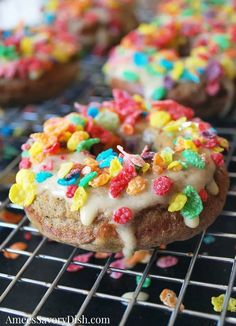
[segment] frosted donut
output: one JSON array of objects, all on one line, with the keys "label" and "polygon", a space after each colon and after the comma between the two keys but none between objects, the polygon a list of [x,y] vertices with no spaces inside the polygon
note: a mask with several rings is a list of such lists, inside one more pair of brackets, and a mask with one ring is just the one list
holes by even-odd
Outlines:
[{"label": "frosted donut", "polygon": [[215,115],[225,115],[231,107],[234,100],[235,92],[234,80],[236,75],[235,62],[236,58],[235,37],[235,24],[225,24],[221,20],[206,18],[201,15],[187,14],[179,9],[178,15],[162,14],[153,19],[150,23],[144,23],[124,37],[119,45],[112,50],[109,58],[104,67],[104,71],[107,81],[112,87],[123,89],[133,94],[137,93],[150,100],[172,99],[195,110],[197,115],[201,117],[209,117]]},{"label": "frosted donut", "polygon": [[78,69],[78,64],[75,59],[76,54],[79,49],[77,42],[73,36],[66,30],[58,30],[51,26],[46,26],[40,25],[36,27],[31,27],[21,26],[11,30],[0,31],[0,105],[14,105],[34,103],[53,97],[59,93],[76,77]]},{"label": "frosted donut", "polygon": [[60,26],[64,24],[68,24],[71,31],[78,39],[83,49],[92,50],[93,53],[98,54],[104,54],[112,46],[118,43],[124,35],[137,26],[137,20],[134,13],[134,0],[123,0],[119,1],[109,0],[87,0],[83,1],[65,0],[49,0],[44,7],[44,15],[45,21],[51,23],[52,21]]},{"label": "frosted donut", "polygon": [[30,139],[22,147],[22,158],[19,171],[16,177],[16,183],[11,187],[9,195],[11,201],[24,207],[29,218],[41,233],[52,239],[86,249],[97,251],[117,252],[121,250],[127,255],[131,254],[134,250],[151,248],[156,246],[190,238],[208,227],[214,221],[224,205],[229,182],[222,151],[228,148],[228,142],[217,135],[211,125],[195,117],[192,110],[171,100],[155,102],[148,104],[139,96],[130,96],[122,91],[114,90],[114,100],[98,103],[91,103],[87,106],[75,105],[79,113],[72,113],[62,118],[53,118],[45,122],[43,132],[31,135]]}]

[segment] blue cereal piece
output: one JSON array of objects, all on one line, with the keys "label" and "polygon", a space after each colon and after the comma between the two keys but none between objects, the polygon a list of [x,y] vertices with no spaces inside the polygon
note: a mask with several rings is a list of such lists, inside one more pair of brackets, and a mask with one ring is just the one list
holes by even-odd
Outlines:
[{"label": "blue cereal piece", "polygon": [[36,180],[38,183],[42,183],[43,182],[49,178],[53,176],[54,175],[50,172],[46,171],[42,171],[36,174]]},{"label": "blue cereal piece", "polygon": [[88,108],[87,114],[92,117],[93,117],[93,118],[97,116],[99,112],[99,109],[97,107],[93,106],[92,106]]},{"label": "blue cereal piece", "polygon": [[78,179],[77,177],[73,177],[67,180],[68,179],[58,179],[57,182],[59,185],[64,186],[77,185],[78,183]]},{"label": "blue cereal piece", "polygon": [[144,66],[148,64],[148,56],[145,54],[141,52],[136,52],[134,55],[133,59],[135,64],[138,66]]},{"label": "blue cereal piece", "polygon": [[98,156],[96,158],[97,161],[99,162],[107,158],[112,155],[114,156],[118,156],[119,155],[115,152],[114,152],[112,148],[110,148],[98,154]]}]

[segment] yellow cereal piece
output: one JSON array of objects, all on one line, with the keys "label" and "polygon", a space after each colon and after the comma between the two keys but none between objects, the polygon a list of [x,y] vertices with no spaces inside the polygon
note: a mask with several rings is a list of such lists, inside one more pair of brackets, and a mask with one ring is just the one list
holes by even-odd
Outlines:
[{"label": "yellow cereal piece", "polygon": [[65,162],[67,163],[62,163],[59,170],[57,174],[58,178],[63,178],[70,172],[73,167],[74,163],[72,162]]},{"label": "yellow cereal piece", "polygon": [[29,150],[29,152],[30,156],[34,157],[41,153],[43,151],[43,147],[42,144],[36,141],[34,144],[33,142],[33,144]]},{"label": "yellow cereal piece", "polygon": [[229,142],[227,141],[228,140],[222,137],[219,137],[217,138],[220,146],[226,149],[230,148],[229,147]]},{"label": "yellow cereal piece", "polygon": [[20,48],[24,55],[31,56],[29,55],[33,54],[34,49],[32,39],[28,37],[25,37],[21,40],[20,44]]},{"label": "yellow cereal piece", "polygon": [[181,129],[183,123],[187,121],[186,117],[182,117],[175,121],[170,121],[167,125],[163,127],[163,130],[167,132],[175,132]]},{"label": "yellow cereal piece", "polygon": [[24,185],[15,183],[17,184],[13,184],[9,192],[9,197],[12,203],[25,207],[31,205],[35,198],[36,194],[36,188],[34,184],[27,184],[25,187]]},{"label": "yellow cereal piece", "polygon": [[170,203],[169,208],[168,206],[168,211],[171,212],[179,211],[183,208],[187,201],[187,196],[183,195],[185,194],[179,193],[175,195],[174,195],[171,200]]},{"label": "yellow cereal piece", "polygon": [[97,177],[91,181],[90,181],[89,185],[90,185],[95,188],[98,187],[102,186],[106,184],[107,184],[111,177],[110,176],[108,173],[103,173],[101,174]]},{"label": "yellow cereal piece", "polygon": [[153,25],[145,23],[143,23],[139,25],[138,30],[141,33],[145,35],[149,34],[153,34],[156,33],[156,27]]},{"label": "yellow cereal piece", "polygon": [[178,80],[181,76],[184,70],[184,66],[182,62],[181,61],[177,61],[174,66],[173,71],[172,69],[170,76],[171,74],[171,76],[174,80]]},{"label": "yellow cereal piece", "polygon": [[117,176],[120,171],[122,170],[122,166],[119,160],[117,159],[119,158],[115,158],[111,161],[109,171],[111,177],[113,177]]},{"label": "yellow cereal piece", "polygon": [[67,143],[67,148],[71,151],[75,151],[77,147],[80,142],[89,138],[89,134],[87,132],[83,131],[77,131],[72,134],[72,135],[69,139]]},{"label": "yellow cereal piece", "polygon": [[171,148],[167,148],[163,150],[162,150],[160,155],[166,165],[170,164],[173,160],[173,152]]},{"label": "yellow cereal piece", "polygon": [[71,207],[71,211],[77,211],[84,205],[88,198],[88,196],[86,192],[83,187],[78,187],[78,188],[75,193],[73,198]]},{"label": "yellow cereal piece", "polygon": [[150,164],[146,162],[145,163],[142,168],[142,172],[145,173],[150,169]]},{"label": "yellow cereal piece", "polygon": [[70,138],[72,134],[70,133],[72,132],[67,131],[66,132],[62,134],[59,138],[59,142],[67,142]]},{"label": "yellow cereal piece", "polygon": [[183,143],[184,149],[190,149],[194,151],[198,151],[197,147],[196,146],[192,140],[188,139],[183,139]]},{"label": "yellow cereal piece", "polygon": [[33,171],[26,169],[20,169],[16,175],[16,183],[19,184],[23,185],[28,184],[33,184],[35,180],[35,173]]},{"label": "yellow cereal piece", "polygon": [[234,79],[236,75],[236,70],[234,61],[227,56],[224,56],[221,61],[221,65],[223,66],[224,71],[226,75],[229,79]]},{"label": "yellow cereal piece", "polygon": [[213,151],[214,152],[219,153],[224,151],[224,148],[217,146],[212,149]]},{"label": "yellow cereal piece", "polygon": [[168,170],[179,171],[182,169],[182,165],[181,164],[179,161],[174,161],[170,163],[167,168]]},{"label": "yellow cereal piece", "polygon": [[150,125],[153,127],[162,127],[166,125],[171,119],[171,117],[169,113],[164,111],[157,111],[152,113],[151,112],[150,119]]}]

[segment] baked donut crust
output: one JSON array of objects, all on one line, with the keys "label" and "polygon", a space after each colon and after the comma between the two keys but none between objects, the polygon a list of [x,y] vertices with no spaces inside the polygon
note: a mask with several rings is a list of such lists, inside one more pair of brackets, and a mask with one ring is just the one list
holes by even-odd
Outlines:
[{"label": "baked donut crust", "polygon": [[[88,250],[96,251],[117,252],[122,250],[124,246],[116,230],[115,224],[110,224],[111,220],[99,214],[90,226],[85,226],[80,222],[80,212],[71,212],[67,203],[64,199],[54,197],[48,192],[43,192],[37,196],[33,204],[25,208],[28,217],[38,230],[44,235],[56,241],[68,244]],[[172,213],[168,212],[166,207],[158,205],[154,207],[150,207],[139,212],[135,217],[131,223],[137,241],[135,250],[144,249],[149,249],[161,245],[166,245],[174,241],[180,241],[189,239],[207,229],[215,220],[220,213],[224,205],[229,185],[229,178],[225,166],[216,169],[214,178],[219,188],[219,192],[217,196],[209,195],[208,199],[200,216],[200,222],[197,228],[190,228],[184,224],[184,220],[180,213],[176,212]]]},{"label": "baked donut crust", "polygon": [[58,64],[48,71],[40,78],[36,80],[24,79],[17,78],[11,79],[0,78],[0,105],[22,105],[31,103],[35,103],[46,100],[57,95],[58,94],[75,79],[78,72],[78,62],[74,61],[64,64]]}]

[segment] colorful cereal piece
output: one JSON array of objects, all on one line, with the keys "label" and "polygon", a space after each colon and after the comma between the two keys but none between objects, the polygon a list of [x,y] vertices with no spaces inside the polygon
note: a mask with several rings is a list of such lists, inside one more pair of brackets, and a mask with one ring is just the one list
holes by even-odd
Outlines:
[{"label": "colorful cereal piece", "polygon": [[191,219],[195,219],[193,218],[198,217],[201,212],[202,212],[203,208],[202,202],[200,197],[195,189],[195,188],[190,185],[186,186],[183,192],[187,197],[187,201],[184,207],[182,208],[181,213],[182,214],[184,218]]},{"label": "colorful cereal piece", "polygon": [[119,159],[117,158],[115,158],[111,160],[110,165],[109,172],[111,177],[114,177],[118,175],[122,169],[123,168],[121,163]]},{"label": "colorful cereal piece", "polygon": [[84,187],[88,186],[89,182],[93,180],[96,176],[97,178],[98,173],[95,171],[93,172],[91,172],[87,174],[81,179],[79,183],[79,187]]},{"label": "colorful cereal piece", "polygon": [[[139,293],[136,299],[138,301],[147,301],[149,297],[149,295],[147,293],[143,292],[139,292]],[[134,292],[127,292],[123,294],[122,297],[123,298],[129,300],[131,300],[134,294]]]},{"label": "colorful cereal piece", "polygon": [[36,178],[35,178],[38,183],[42,183],[43,182],[49,178],[53,176],[54,175],[50,172],[44,171],[42,171],[36,174]]},{"label": "colorful cereal piece", "polygon": [[17,184],[17,183],[13,185],[12,186],[9,192],[9,197],[12,202],[20,206],[26,207],[32,204],[35,198],[36,194],[36,188],[34,184],[27,184],[25,188],[22,184]]},{"label": "colorful cereal piece", "polygon": [[58,178],[62,179],[63,178],[70,172],[74,165],[74,163],[72,162],[65,162],[67,163],[62,163],[59,170],[57,174]]},{"label": "colorful cereal piece", "polygon": [[[169,289],[165,289],[161,292],[160,297],[160,299],[164,304],[165,305],[171,308],[174,308],[176,305],[177,301],[177,297],[174,291],[173,291]],[[180,309],[182,311],[184,310],[184,306],[181,302]]]},{"label": "colorful cereal piece", "polygon": [[33,171],[26,169],[21,169],[16,175],[16,183],[18,184],[27,185],[25,184],[30,184],[34,183],[35,179],[35,175]]},{"label": "colorful cereal piece", "polygon": [[199,155],[195,152],[189,149],[182,151],[182,155],[185,160],[187,164],[193,166],[197,168],[202,169],[205,167],[205,163]]},{"label": "colorful cereal piece", "polygon": [[[17,243],[13,243],[9,248],[9,249],[23,251],[27,248],[27,244],[23,242],[15,242]],[[21,255],[18,253],[16,253],[4,251],[3,255],[4,255],[5,258],[10,259],[16,259]]]},{"label": "colorful cereal piece", "polygon": [[123,167],[123,168],[116,177],[112,178],[110,183],[109,192],[113,198],[117,198],[126,187],[131,179],[135,177],[137,174],[137,173],[133,165],[128,165],[130,166]]},{"label": "colorful cereal piece", "polygon": [[158,259],[156,263],[157,267],[162,268],[169,268],[174,266],[178,263],[178,259],[176,257],[172,256],[163,256],[159,258]]},{"label": "colorful cereal piece", "polygon": [[126,191],[128,195],[136,195],[145,190],[146,185],[146,181],[143,177],[139,176],[137,176],[131,180],[128,184]]},{"label": "colorful cereal piece", "polygon": [[[222,312],[224,300],[226,295],[222,294],[217,297],[211,297],[211,302],[213,306],[214,311],[218,312]],[[234,298],[230,298],[228,305],[227,310],[231,312],[236,312],[236,299]]]},{"label": "colorful cereal piece", "polygon": [[80,152],[84,150],[90,150],[90,148],[94,145],[99,143],[100,141],[100,139],[98,138],[92,138],[85,140],[81,141],[77,147],[77,151]]},{"label": "colorful cereal piece", "polygon": [[182,193],[177,193],[179,194],[176,194],[172,197],[170,202],[169,204],[168,211],[171,212],[180,211],[185,205],[187,201],[187,196]]},{"label": "colorful cereal piece", "polygon": [[77,185],[78,183],[78,176],[74,176],[76,177],[73,177],[69,179],[58,179],[57,182],[59,185],[64,186]]},{"label": "colorful cereal piece", "polygon": [[171,117],[169,113],[165,111],[158,111],[150,114],[150,124],[152,127],[156,127],[160,128],[167,124],[171,119]]},{"label": "colorful cereal piece", "polygon": [[133,214],[132,210],[127,207],[121,207],[114,212],[113,217],[113,221],[119,224],[125,224],[129,222],[133,219]]},{"label": "colorful cereal piece", "polygon": [[95,188],[98,187],[100,187],[108,183],[110,179],[110,175],[107,173],[103,173],[101,174],[89,182],[89,185]]},{"label": "colorful cereal piece", "polygon": [[[142,288],[148,288],[150,286],[151,282],[151,278],[147,277],[146,277],[142,285]],[[137,285],[140,283],[141,277],[142,276],[137,275],[136,277],[136,281]]]},{"label": "colorful cereal piece", "polygon": [[89,138],[89,134],[87,132],[83,131],[78,131],[74,133],[73,133],[67,142],[67,147],[70,151],[74,151],[78,148],[77,147],[81,141],[86,140]]},{"label": "colorful cereal piece", "polygon": [[107,110],[98,113],[95,118],[95,120],[97,123],[98,124],[105,129],[111,131],[113,131],[117,129],[120,123],[119,116],[115,112],[111,112]]},{"label": "colorful cereal piece", "polygon": [[43,147],[41,143],[37,142],[34,142],[30,149],[29,148],[29,153],[31,157],[35,157],[43,151]]},{"label": "colorful cereal piece", "polygon": [[88,197],[87,193],[83,187],[78,187],[78,188],[75,193],[72,202],[71,209],[72,213],[74,211],[78,211],[86,202],[88,198]]},{"label": "colorful cereal piece", "polygon": [[224,165],[224,158],[222,154],[220,153],[214,153],[210,155],[212,156],[211,157],[217,167],[220,167]]},{"label": "colorful cereal piece", "polygon": [[165,176],[161,176],[154,180],[153,185],[153,189],[155,194],[159,196],[163,196],[167,194],[170,191],[173,184],[173,182],[169,177]]}]

